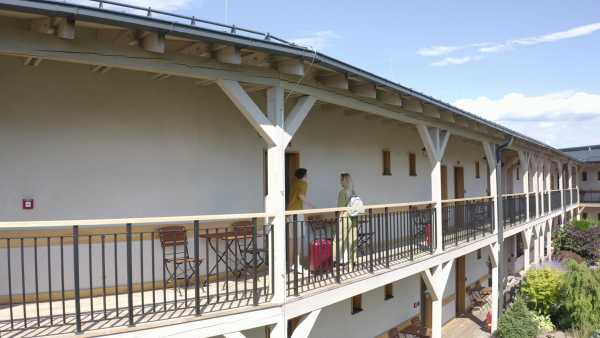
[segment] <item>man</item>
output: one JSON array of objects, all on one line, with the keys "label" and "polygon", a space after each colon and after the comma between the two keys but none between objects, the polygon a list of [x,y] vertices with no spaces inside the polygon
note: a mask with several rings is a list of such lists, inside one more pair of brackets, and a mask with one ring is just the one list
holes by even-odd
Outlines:
[{"label": "man", "polygon": [[[304,223],[304,215],[300,213],[297,217],[296,233],[294,230],[293,216],[287,217],[288,227],[288,248],[289,252],[288,261],[290,271],[294,270],[294,263],[296,260],[296,271],[302,273],[303,269],[301,265],[300,259],[302,248],[302,231],[301,227]],[[308,188],[307,177],[307,170],[304,168],[300,168],[295,171],[295,174],[297,180],[293,182],[290,188],[289,200],[286,210],[303,210],[303,204],[307,205],[310,209],[318,209],[306,197]],[[294,258],[294,237],[297,238],[298,257]]]}]

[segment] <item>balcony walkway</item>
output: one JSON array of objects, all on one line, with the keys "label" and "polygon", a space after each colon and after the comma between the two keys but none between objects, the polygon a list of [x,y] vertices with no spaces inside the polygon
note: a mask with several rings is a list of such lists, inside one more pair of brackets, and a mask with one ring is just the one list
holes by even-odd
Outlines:
[{"label": "balcony walkway", "polygon": [[486,328],[486,318],[487,312],[483,311],[480,312],[476,311],[472,313],[463,314],[452,320],[442,328],[442,337],[447,338],[474,338],[493,337]]}]

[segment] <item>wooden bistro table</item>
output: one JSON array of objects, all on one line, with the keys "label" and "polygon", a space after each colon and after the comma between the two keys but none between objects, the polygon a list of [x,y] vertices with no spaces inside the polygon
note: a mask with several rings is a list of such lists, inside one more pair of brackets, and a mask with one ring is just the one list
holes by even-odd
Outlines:
[{"label": "wooden bistro table", "polygon": [[479,292],[482,296],[486,297],[492,294],[492,287],[491,287],[476,286],[472,288],[472,291]]},{"label": "wooden bistro table", "polygon": [[[246,254],[242,251],[247,251],[253,243],[254,237],[254,233],[252,228],[235,228],[221,232],[217,231],[213,233],[206,233],[198,235],[201,238],[205,238],[211,248],[215,253],[217,258],[215,263],[208,274],[210,277],[217,268],[220,262],[224,263],[229,274],[247,269],[248,263],[245,258]],[[225,249],[220,252],[217,240],[223,241],[225,245]],[[256,238],[262,237],[263,233],[256,233]]]},{"label": "wooden bistro table", "polygon": [[416,337],[426,338],[427,337],[431,337],[432,333],[432,332],[431,328],[427,328],[419,326],[410,325],[398,331],[401,333],[403,333],[406,337],[407,333],[408,335],[412,335]]}]

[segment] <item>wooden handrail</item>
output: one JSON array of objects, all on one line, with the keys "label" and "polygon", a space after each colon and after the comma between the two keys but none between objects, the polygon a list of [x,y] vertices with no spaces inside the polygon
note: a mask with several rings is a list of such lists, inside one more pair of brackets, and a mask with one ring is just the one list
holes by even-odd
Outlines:
[{"label": "wooden handrail", "polygon": [[137,225],[155,223],[175,223],[199,221],[214,221],[234,219],[264,218],[271,217],[275,217],[275,213],[250,213],[248,214],[205,215],[189,216],[159,217],[143,218],[102,219],[78,220],[43,221],[2,222],[0,222],[0,229],[15,228],[51,227],[71,227],[75,225],[82,226],[107,225],[122,225],[131,223]]}]

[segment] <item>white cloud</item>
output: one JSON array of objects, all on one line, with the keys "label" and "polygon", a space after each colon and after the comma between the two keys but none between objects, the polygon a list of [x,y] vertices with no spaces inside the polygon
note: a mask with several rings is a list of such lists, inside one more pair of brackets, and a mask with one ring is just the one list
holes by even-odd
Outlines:
[{"label": "white cloud", "polygon": [[432,63],[429,65],[436,66],[445,66],[451,64],[457,64],[466,63],[466,62],[479,60],[483,58],[485,58],[485,56],[466,56],[468,57],[456,58],[445,58],[444,60],[437,62]]},{"label": "white cloud", "polygon": [[510,43],[523,44],[527,45],[540,43],[543,42],[548,42],[577,37],[590,34],[595,31],[600,30],[600,23],[595,23],[597,24],[592,24],[578,27],[562,32],[557,32],[535,37],[526,38],[508,41]]},{"label": "white cloud", "polygon": [[[179,14],[181,13],[175,13],[180,10],[189,8],[193,5],[196,7],[201,7],[205,0],[129,0],[123,1],[116,1],[125,4],[146,8],[150,7],[154,10],[159,10]],[[105,4],[102,6],[106,9],[109,9],[121,11],[131,12],[135,14],[148,14],[138,10],[132,9],[128,9],[124,7]],[[87,0],[69,0],[69,2],[77,3],[93,7],[98,7],[99,3]]]},{"label": "white cloud", "polygon": [[329,31],[309,32],[304,32],[301,34],[305,37],[288,40],[300,46],[306,46],[316,48],[319,52],[327,47],[332,46],[332,40],[340,38],[334,31],[328,30]]},{"label": "white cloud", "polygon": [[503,125],[513,130],[557,147],[565,147],[586,144],[600,144],[600,134],[597,127],[600,123],[600,95],[596,95],[573,91],[569,90],[535,97],[528,97],[519,93],[511,93],[498,100],[491,100],[486,97],[480,97],[476,99],[463,99],[453,103],[457,107]]},{"label": "white cloud", "polygon": [[463,47],[451,46],[433,46],[435,47],[426,48],[422,48],[417,51],[417,54],[424,56],[432,56],[446,54],[458,49],[460,49]]}]

